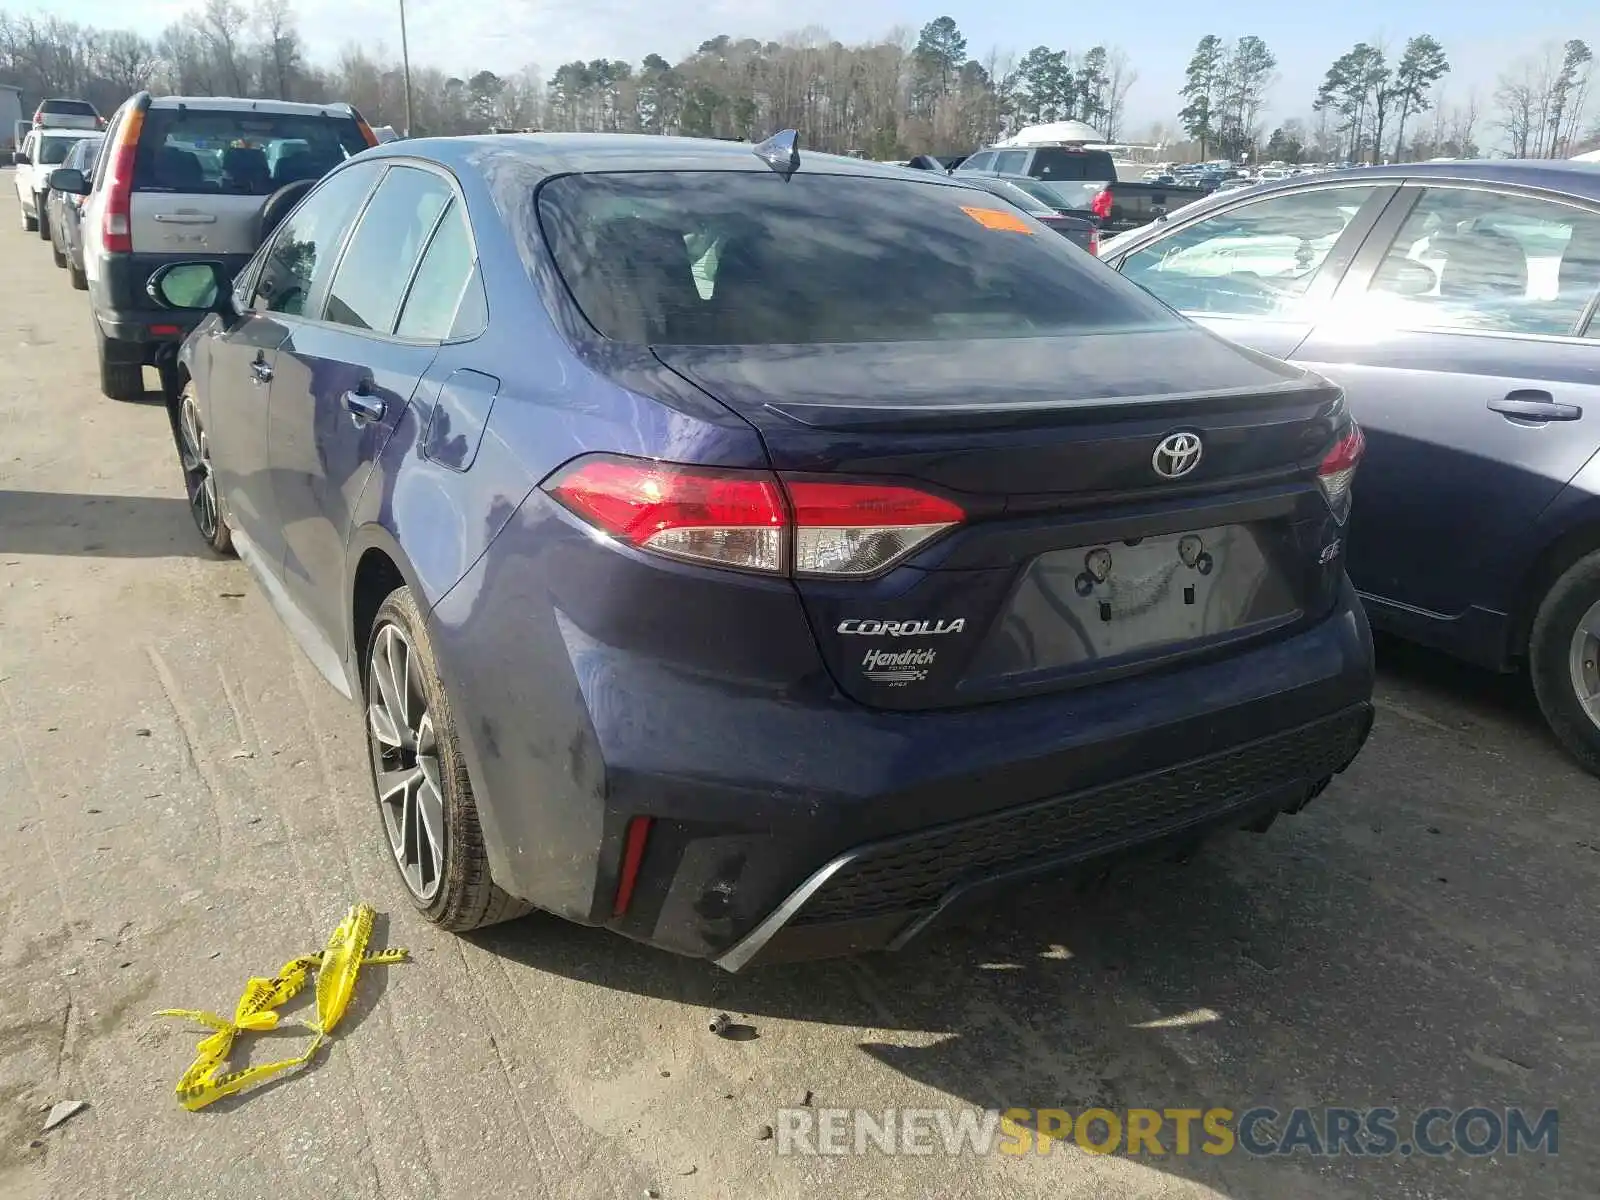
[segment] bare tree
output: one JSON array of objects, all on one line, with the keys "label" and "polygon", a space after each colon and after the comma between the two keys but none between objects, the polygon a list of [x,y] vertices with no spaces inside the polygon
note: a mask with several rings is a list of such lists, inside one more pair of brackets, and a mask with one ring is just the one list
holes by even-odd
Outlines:
[{"label": "bare tree", "polygon": [[1120,48],[1113,48],[1108,55],[1105,72],[1106,76],[1106,86],[1103,121],[1104,125],[1103,133],[1108,142],[1114,142],[1118,140],[1125,114],[1128,94],[1138,77],[1138,72],[1132,66],[1128,54]]}]

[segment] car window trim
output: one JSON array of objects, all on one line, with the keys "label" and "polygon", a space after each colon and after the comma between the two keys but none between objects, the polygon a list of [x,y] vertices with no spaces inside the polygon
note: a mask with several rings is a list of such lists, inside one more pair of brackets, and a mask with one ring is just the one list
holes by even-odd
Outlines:
[{"label": "car window trim", "polygon": [[[401,301],[389,331],[361,329],[339,322],[327,321],[323,315],[328,297],[326,291],[321,298],[317,317],[301,316],[297,319],[307,323],[341,330],[399,345],[417,346],[454,344],[474,340],[486,331],[487,326],[470,337],[436,339],[399,336],[393,332],[403,311],[423,258],[450,205],[446,204],[423,243],[406,281]],[[430,161],[400,155],[384,158],[385,169],[369,192],[356,221],[346,235],[333,269],[328,278],[329,289],[337,276],[354,235],[364,220],[373,197],[392,169],[397,166],[409,166],[426,171],[444,180],[467,215],[468,232],[472,250],[472,263],[476,266],[478,258],[475,236],[459,180],[446,168]]]},{"label": "car window trim", "polygon": [[[1220,204],[1175,225],[1170,217],[1164,224],[1171,227],[1119,253],[1113,266],[1121,274],[1128,258],[1207,220],[1276,199],[1359,187],[1375,189],[1352,217],[1318,268],[1310,286],[1300,300],[1301,313],[1293,317],[1251,316],[1253,323],[1314,324],[1342,290],[1346,279],[1375,227],[1392,205],[1397,194],[1403,190],[1398,181],[1331,180],[1316,187],[1292,188]],[[1219,313],[1204,313],[1207,319],[1231,315]]]},{"label": "car window trim", "polygon": [[[1600,220],[1600,204],[1535,186],[1449,179],[1439,180],[1412,176],[1404,180],[1395,197],[1368,234],[1365,242],[1331,300],[1340,305],[1366,295],[1372,280],[1398,234],[1426,190],[1453,190],[1485,192],[1495,195],[1556,202]],[[1566,344],[1593,344],[1584,334],[1600,303],[1599,287],[1565,334],[1502,330],[1465,329],[1457,326],[1396,324],[1388,327],[1397,331],[1506,339],[1550,341]]]}]

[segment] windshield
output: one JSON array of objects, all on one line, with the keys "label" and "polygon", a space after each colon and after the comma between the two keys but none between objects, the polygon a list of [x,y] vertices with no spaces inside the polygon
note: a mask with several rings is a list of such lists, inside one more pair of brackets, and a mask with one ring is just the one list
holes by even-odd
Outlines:
[{"label": "windshield", "polygon": [[563,176],[546,183],[538,193],[539,219],[559,270],[588,321],[608,338],[631,343],[713,345],[996,339],[1172,327],[1182,320],[1132,284],[992,196],[968,188],[912,179],[807,175],[803,169],[788,181],[776,173],[649,172]]},{"label": "windshield", "polygon": [[58,165],[64,162],[67,155],[81,139],[72,137],[46,134],[41,136],[35,158],[35,162],[44,165]]},{"label": "windshield", "polygon": [[136,191],[266,195],[296,180],[318,178],[340,162],[368,146],[354,118],[241,111],[156,108],[147,113],[138,146],[133,185]]}]

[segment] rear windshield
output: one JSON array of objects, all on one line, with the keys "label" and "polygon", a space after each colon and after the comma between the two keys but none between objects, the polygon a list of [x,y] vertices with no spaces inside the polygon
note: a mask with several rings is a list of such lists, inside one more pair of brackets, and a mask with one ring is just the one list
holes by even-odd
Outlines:
[{"label": "rear windshield", "polygon": [[1117,176],[1114,162],[1107,151],[1089,151],[1061,148],[1038,149],[1028,171],[1030,175],[1046,180],[1068,180],[1072,181],[1093,180],[1108,182],[1116,180]]},{"label": "rear windshield", "polygon": [[43,165],[58,165],[64,162],[67,155],[76,144],[83,139],[59,135],[41,134],[39,140],[34,162]]},{"label": "rear windshield", "polygon": [[78,100],[53,99],[43,101],[39,110],[46,114],[74,115],[83,116],[99,116],[98,112],[90,102]]},{"label": "rear windshield", "polygon": [[975,189],[919,180],[807,174],[803,168],[788,182],[778,173],[649,172],[560,176],[538,192],[540,221],[558,267],[585,317],[607,338],[637,344],[735,345],[1003,339],[1169,326],[1181,320],[1147,294],[1000,200]]},{"label": "rear windshield", "polygon": [[157,108],[147,112],[138,145],[133,183],[134,191],[267,195],[293,181],[318,178],[345,159],[368,147],[354,118],[210,110]]}]

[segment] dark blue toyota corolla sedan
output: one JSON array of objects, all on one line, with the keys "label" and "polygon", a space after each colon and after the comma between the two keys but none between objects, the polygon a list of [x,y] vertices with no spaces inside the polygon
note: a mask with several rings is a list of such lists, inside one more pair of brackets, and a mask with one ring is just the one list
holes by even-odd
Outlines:
[{"label": "dark blue toyota corolla sedan", "polygon": [[752,962],[900,945],[961,899],[1038,874],[1270,820],[1301,808],[1356,756],[1371,725],[1372,645],[1344,570],[1343,529],[1363,440],[1333,385],[1207,333],[998,199],[937,176],[795,151],[784,135],[763,146],[650,137],[549,135],[405,141],[359,155],[321,181],[232,282],[205,263],[168,265],[150,285],[166,304],[213,309],[184,346],[171,408],[196,525],[216,551],[237,550],[328,681],[364,706],[382,830],[417,909],[459,931],[539,908],[734,969]]}]

